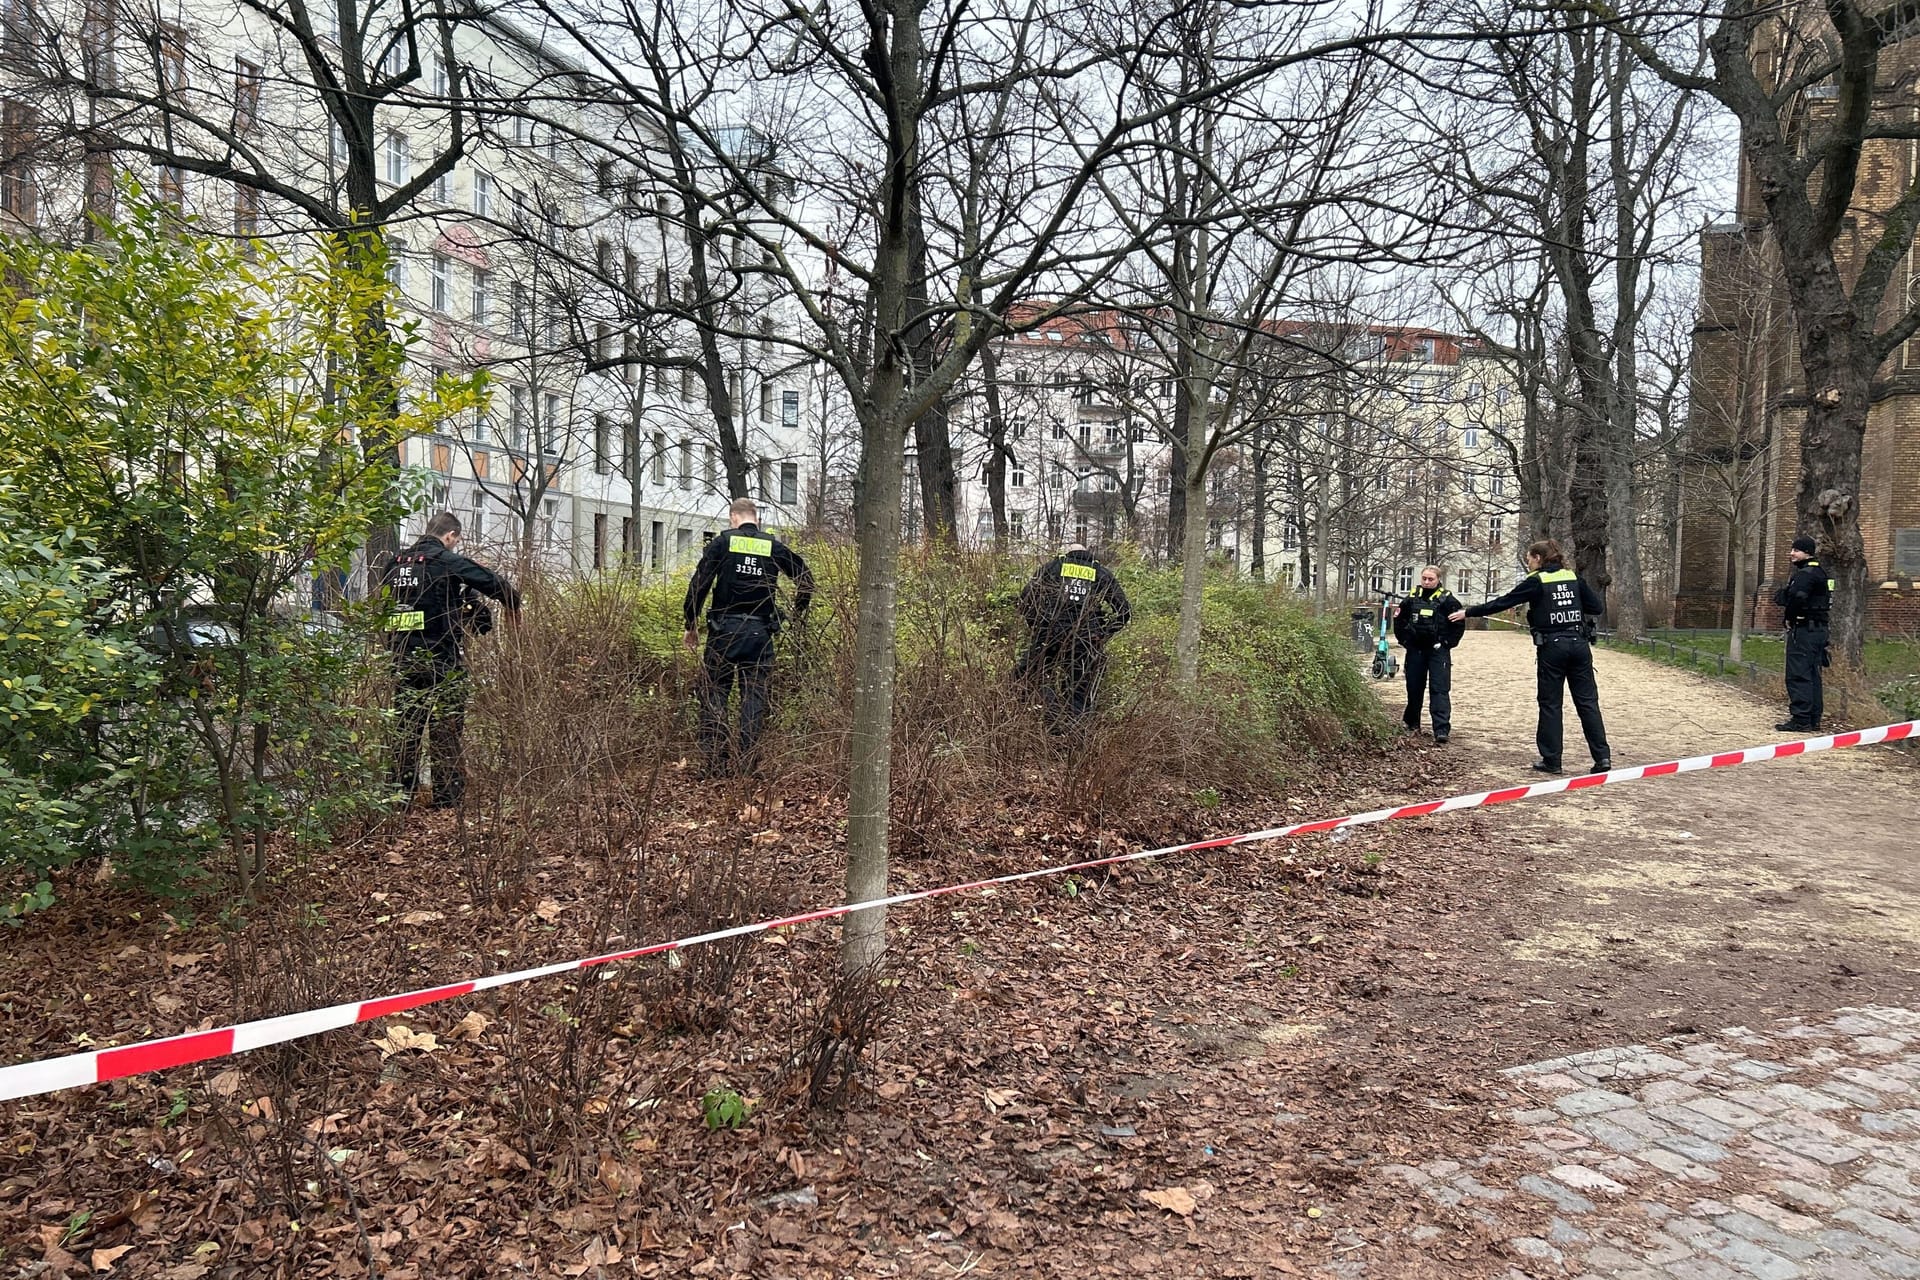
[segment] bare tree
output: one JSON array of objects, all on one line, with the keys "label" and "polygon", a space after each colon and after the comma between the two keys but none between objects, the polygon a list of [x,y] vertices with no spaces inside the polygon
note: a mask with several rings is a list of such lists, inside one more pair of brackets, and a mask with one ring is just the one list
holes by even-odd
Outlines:
[{"label": "bare tree", "polygon": [[[1663,270],[1688,238],[1677,216],[1688,196],[1690,150],[1698,111],[1690,96],[1667,87],[1641,67],[1624,40],[1604,27],[1574,23],[1555,30],[1512,35],[1516,10],[1500,2],[1459,8],[1461,22],[1478,26],[1485,38],[1473,56],[1446,65],[1457,147],[1444,161],[1463,185],[1488,241],[1484,258],[1509,259],[1516,253],[1541,262],[1553,284],[1557,336],[1572,383],[1557,405],[1574,434],[1555,451],[1572,456],[1566,525],[1581,572],[1607,593],[1609,616],[1617,630],[1634,635],[1644,629],[1645,601],[1639,532],[1642,324]],[[1504,343],[1516,367],[1542,368],[1544,300],[1536,291],[1525,309],[1507,307],[1515,322]],[[1529,478],[1535,520],[1548,515],[1541,500],[1549,496],[1536,469]],[[1478,280],[1468,309],[1483,326],[1489,289]]]},{"label": "bare tree", "polygon": [[1824,561],[1837,583],[1832,613],[1834,642],[1845,665],[1860,668],[1869,573],[1858,512],[1863,442],[1881,371],[1891,354],[1920,330],[1920,298],[1909,287],[1909,258],[1920,217],[1920,174],[1898,169],[1890,199],[1868,198],[1861,182],[1879,153],[1904,152],[1920,134],[1905,103],[1897,102],[1888,63],[1910,49],[1920,13],[1908,2],[1874,7],[1846,0],[1780,6],[1725,0],[1708,16],[1704,44],[1712,69],[1702,72],[1673,56],[1645,32],[1660,29],[1652,17],[1640,21],[1635,10],[1598,12],[1644,61],[1671,84],[1711,96],[1734,115],[1743,136],[1742,213],[1752,217],[1763,209],[1796,335],[1805,409],[1796,504],[1801,530],[1821,534]]}]

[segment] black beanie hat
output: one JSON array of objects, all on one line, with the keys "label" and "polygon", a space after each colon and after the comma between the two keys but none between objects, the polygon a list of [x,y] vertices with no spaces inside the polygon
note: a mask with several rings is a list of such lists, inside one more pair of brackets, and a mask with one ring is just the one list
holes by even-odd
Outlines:
[{"label": "black beanie hat", "polygon": [[1792,543],[1792,550],[1804,553],[1808,555],[1813,555],[1817,553],[1817,545],[1815,539],[1810,536],[1802,535],[1795,538]]}]

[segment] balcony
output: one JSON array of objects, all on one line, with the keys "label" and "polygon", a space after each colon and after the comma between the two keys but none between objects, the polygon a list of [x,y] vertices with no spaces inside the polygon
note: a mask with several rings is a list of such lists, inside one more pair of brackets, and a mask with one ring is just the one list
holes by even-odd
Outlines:
[{"label": "balcony", "polygon": [[1117,490],[1109,491],[1098,489],[1076,489],[1072,492],[1072,506],[1077,511],[1099,513],[1117,511],[1121,508],[1121,495]]}]

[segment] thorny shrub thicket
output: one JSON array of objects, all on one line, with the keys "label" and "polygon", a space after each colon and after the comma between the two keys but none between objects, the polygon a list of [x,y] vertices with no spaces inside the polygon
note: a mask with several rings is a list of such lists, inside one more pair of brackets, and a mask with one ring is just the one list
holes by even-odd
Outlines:
[{"label": "thorny shrub thicket", "polygon": [[[681,579],[526,580],[527,608],[473,646],[466,805],[451,826],[398,817],[346,832],[330,851],[289,861],[226,932],[234,1017],[255,1018],[453,980],[484,968],[519,968],[738,924],[789,904],[797,892],[757,834],[780,799],[834,793],[844,768],[852,615],[850,556],[836,548],[808,548],[822,583],[811,625],[783,640],[770,768],[722,794],[722,820],[678,822],[695,752],[692,699],[698,663],[679,646]],[[1222,581],[1209,584],[1203,691],[1182,699],[1168,679],[1177,585],[1169,571],[1121,563],[1136,622],[1115,642],[1097,723],[1085,737],[1054,739],[1008,680],[1022,635],[1013,606],[1031,561],[922,553],[907,557],[901,587],[896,797],[902,849],[944,853],[973,805],[1012,802],[1107,818],[1154,790],[1259,787],[1311,752],[1374,733],[1378,715],[1339,639],[1274,592]],[[666,1098],[692,1099],[713,1083],[710,1040],[744,999],[751,938],[498,990],[464,1006],[485,1030],[487,1062],[462,1077],[441,1053],[371,1053],[365,1037],[322,1036],[207,1066],[184,1105],[200,1116],[241,1212],[293,1222],[330,1210],[371,1264],[381,1226],[360,1220],[384,1177],[339,1136],[356,1124],[391,1128],[408,1114],[489,1173],[536,1172],[552,1187],[600,1181]],[[759,1084],[809,1106],[842,1100],[865,1049],[884,1031],[896,990],[882,974],[847,980],[793,950],[762,975],[785,997],[759,1058],[779,1073]],[[458,868],[418,917],[352,888],[357,860],[416,856],[437,869]],[[461,1113],[455,1138],[433,1117]],[[363,697],[377,705],[382,681],[369,678]],[[370,678],[385,666],[370,650]]]}]

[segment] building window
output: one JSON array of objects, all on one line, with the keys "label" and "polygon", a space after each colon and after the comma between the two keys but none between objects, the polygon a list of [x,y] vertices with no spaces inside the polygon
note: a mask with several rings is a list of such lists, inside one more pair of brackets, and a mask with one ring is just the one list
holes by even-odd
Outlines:
[{"label": "building window", "polygon": [[1399,570],[1398,579],[1398,591],[1404,595],[1409,593],[1414,589],[1415,570],[1410,566],[1404,566]]},{"label": "building window", "polygon": [[800,396],[798,391],[782,391],[781,396],[781,426],[793,430],[799,426],[800,406]]},{"label": "building window", "polygon": [[1496,405],[1503,406],[1508,403],[1511,397],[1511,392],[1509,388],[1503,385],[1496,389],[1494,395],[1494,400]]},{"label": "building window", "polygon": [[1052,423],[1051,438],[1055,440],[1063,440],[1067,438],[1067,427],[1064,420],[1056,418]]},{"label": "building window", "polygon": [[1456,572],[1456,595],[1463,598],[1471,593],[1471,570],[1462,569]]},{"label": "building window", "polygon": [[718,456],[716,448],[712,444],[703,445],[703,475],[705,484],[710,488],[715,487],[717,480],[717,468]]},{"label": "building window", "polygon": [[1388,490],[1390,485],[1390,474],[1384,470],[1376,474],[1374,482],[1374,489],[1378,492],[1384,492]]},{"label": "building window", "polygon": [[596,474],[607,475],[611,473],[611,432],[608,418],[605,413],[595,413],[594,418],[594,470]]},{"label": "building window", "polygon": [[690,438],[682,437],[678,442],[679,460],[679,486],[683,489],[691,488],[693,480],[693,447]]},{"label": "building window", "polygon": [[493,202],[494,180],[490,174],[482,170],[475,170],[473,176],[472,197],[473,213],[482,218],[491,217],[493,212]]},{"label": "building window", "polygon": [[1494,496],[1504,496],[1506,488],[1504,475],[1496,472],[1490,477],[1490,491]]},{"label": "building window", "polygon": [[410,168],[409,146],[406,134],[395,132],[387,135],[385,151],[386,179],[391,186],[402,186],[409,180]]},{"label": "building window", "polygon": [[429,84],[432,94],[438,97],[446,97],[449,89],[449,74],[447,65],[437,56],[430,52],[426,55]]},{"label": "building window", "polygon": [[519,449],[524,447],[528,425],[528,393],[525,387],[517,385],[509,386],[509,417],[507,442],[510,448]]},{"label": "building window", "polygon": [[1474,544],[1473,529],[1473,523],[1470,517],[1461,519],[1459,532],[1460,542],[1463,547],[1470,547]]},{"label": "building window", "polygon": [[1468,449],[1477,449],[1480,444],[1480,433],[1477,425],[1469,425],[1464,429],[1463,438],[1463,446]]},{"label": "building window", "polygon": [[668,448],[666,436],[660,432],[655,432],[652,438],[653,457],[652,462],[652,478],[654,483],[664,485],[667,479],[666,469]]},{"label": "building window", "polygon": [[1386,579],[1384,567],[1376,564],[1370,567],[1370,589],[1375,593],[1384,593],[1386,589]]},{"label": "building window", "polygon": [[388,254],[387,273],[390,283],[396,292],[405,296],[408,286],[406,253],[407,247],[405,240],[393,238],[388,243]]},{"label": "building window", "polygon": [[157,34],[159,91],[162,96],[180,93],[187,88],[187,35],[184,29],[170,24],[161,26]]},{"label": "building window", "polygon": [[430,257],[430,305],[432,310],[438,313],[446,313],[450,306],[452,268],[450,260],[444,255],[436,253]]},{"label": "building window", "polygon": [[1090,541],[1090,523],[1087,516],[1081,515],[1076,518],[1075,525],[1075,532],[1076,540],[1084,544]]},{"label": "building window", "polygon": [[680,527],[676,529],[675,544],[675,555],[678,560],[685,560],[691,553],[693,545],[693,530],[689,527]]},{"label": "building window", "polygon": [[1488,532],[1488,545],[1490,550],[1496,551],[1501,550],[1503,530],[1503,518],[1499,516],[1494,516],[1489,519]]},{"label": "building window", "polygon": [[604,569],[606,562],[606,543],[608,528],[608,517],[603,513],[595,513],[592,522],[592,567],[596,570]]},{"label": "building window", "polygon": [[525,285],[515,281],[510,287],[509,324],[509,337],[525,340],[528,333],[528,292]]},{"label": "building window", "polygon": [[771,422],[773,418],[774,389],[771,383],[763,380],[759,389],[759,417],[762,422]]},{"label": "building window", "polygon": [[695,377],[694,370],[690,367],[682,367],[680,375],[679,398],[683,401],[691,401],[695,395]]},{"label": "building window", "polygon": [[243,58],[236,58],[233,104],[233,129],[236,134],[243,135],[251,131],[258,118],[262,72],[261,67]]},{"label": "building window", "polygon": [[187,182],[185,172],[181,167],[173,165],[160,165],[157,170],[157,184],[162,201],[177,209],[184,208],[187,196]]},{"label": "building window", "polygon": [[1466,398],[1470,401],[1476,401],[1484,396],[1484,385],[1478,381],[1469,381],[1466,386]]},{"label": "building window", "polygon": [[1027,481],[1027,475],[1023,464],[1016,461],[1012,465],[1010,472],[1010,485],[1015,488],[1025,488]]},{"label": "building window", "polygon": [[1011,538],[1017,541],[1025,539],[1025,513],[1017,510],[1008,513],[1009,531]]},{"label": "building window", "polygon": [[799,468],[796,463],[786,462],[780,465],[780,502],[784,505],[792,505],[799,501]]},{"label": "building window", "polygon": [[242,237],[251,237],[259,233],[260,195],[258,189],[237,182],[233,187],[234,204],[233,219],[234,235]]},{"label": "building window", "polygon": [[665,558],[665,526],[663,521],[655,520],[650,522],[650,562],[655,569],[660,567]]},{"label": "building window", "polygon": [[488,324],[490,305],[490,276],[487,271],[476,268],[471,271],[470,308],[470,320],[473,325],[483,327]]},{"label": "building window", "polygon": [[624,560],[631,563],[635,560],[638,550],[634,543],[635,522],[632,517],[622,517],[621,524],[621,554]]},{"label": "building window", "polygon": [[1047,488],[1057,491],[1064,489],[1066,470],[1062,464],[1055,463],[1047,474]]},{"label": "building window", "polygon": [[543,424],[542,452],[548,454],[557,454],[559,450],[559,438],[562,427],[561,403],[559,394],[550,392],[545,395],[544,407],[545,413]]}]

